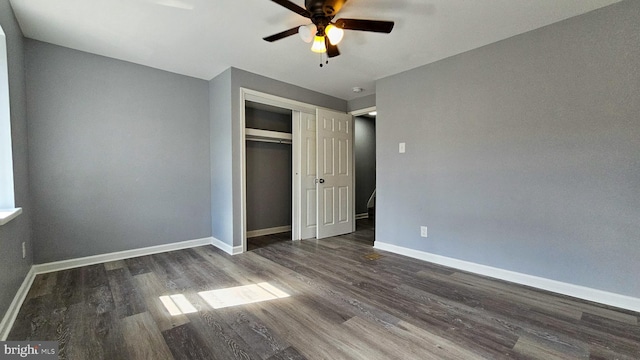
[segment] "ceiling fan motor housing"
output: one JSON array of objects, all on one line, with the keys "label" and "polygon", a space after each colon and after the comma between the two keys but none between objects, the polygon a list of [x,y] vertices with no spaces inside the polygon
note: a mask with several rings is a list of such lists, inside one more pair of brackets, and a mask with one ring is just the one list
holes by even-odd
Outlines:
[{"label": "ceiling fan motor housing", "polygon": [[346,1],[347,0],[305,0],[305,6],[307,10],[311,13],[312,17],[322,16],[325,17],[332,17],[336,15],[340,10]]}]

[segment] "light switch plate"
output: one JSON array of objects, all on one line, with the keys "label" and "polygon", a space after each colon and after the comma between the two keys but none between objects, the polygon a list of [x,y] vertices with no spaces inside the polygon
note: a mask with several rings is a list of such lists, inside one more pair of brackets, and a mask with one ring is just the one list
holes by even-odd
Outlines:
[{"label": "light switch plate", "polygon": [[399,153],[405,153],[406,148],[406,144],[404,142],[400,142],[402,143],[399,143]]},{"label": "light switch plate", "polygon": [[424,238],[428,237],[427,228],[427,226],[421,226],[421,237],[426,237]]}]

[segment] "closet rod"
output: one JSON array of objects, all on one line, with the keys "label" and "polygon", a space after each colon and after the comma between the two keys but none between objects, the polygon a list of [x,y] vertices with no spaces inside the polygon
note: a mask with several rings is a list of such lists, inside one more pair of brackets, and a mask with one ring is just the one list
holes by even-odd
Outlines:
[{"label": "closet rod", "polygon": [[246,140],[249,141],[262,142],[273,143],[286,144],[290,145],[292,144],[292,140],[284,139],[264,138],[252,137],[246,137]]},{"label": "closet rod", "polygon": [[245,136],[247,140],[252,141],[259,141],[276,143],[291,144],[292,142],[292,134],[288,133],[273,131],[257,129],[249,128],[245,128]]}]

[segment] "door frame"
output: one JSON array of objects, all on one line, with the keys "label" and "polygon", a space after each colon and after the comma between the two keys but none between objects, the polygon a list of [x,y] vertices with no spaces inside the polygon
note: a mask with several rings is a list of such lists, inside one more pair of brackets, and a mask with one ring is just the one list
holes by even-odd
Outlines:
[{"label": "door frame", "polygon": [[[354,154],[353,158],[354,164],[354,170],[355,168],[355,117],[366,115],[370,112],[375,111],[377,111],[376,105],[364,108],[350,111],[349,114],[353,116],[354,118]],[[354,185],[353,183],[354,191],[354,195],[356,190],[357,191],[355,183],[355,169],[354,171]],[[376,165],[377,163],[377,149],[376,151],[375,157],[376,159]],[[354,223],[354,227],[353,231],[357,231],[356,230],[355,220]],[[354,204],[354,212],[355,210],[355,202]],[[377,114],[376,116],[376,121],[377,119]],[[377,136],[377,131],[376,133],[376,138]],[[376,190],[377,188],[377,183],[376,185]],[[377,180],[377,175],[376,178]]]},{"label": "door frame", "polygon": [[246,101],[250,101],[292,110],[292,170],[291,174],[293,182],[292,193],[292,233],[293,239],[296,239],[296,234],[300,233],[300,221],[297,217],[300,203],[299,196],[300,182],[296,175],[295,171],[300,161],[299,142],[296,140],[300,131],[299,126],[299,120],[296,119],[296,115],[302,112],[315,114],[317,108],[323,108],[317,106],[277,96],[246,88],[240,87],[240,163],[241,195],[240,208],[241,220],[241,228],[242,252],[247,252],[247,247],[246,200],[247,196],[246,191],[246,133],[245,135],[246,124],[245,111]]},{"label": "door frame", "polygon": [[365,108],[351,111],[348,113],[355,117],[365,115],[367,115],[369,112],[376,111],[376,106],[373,106]]}]

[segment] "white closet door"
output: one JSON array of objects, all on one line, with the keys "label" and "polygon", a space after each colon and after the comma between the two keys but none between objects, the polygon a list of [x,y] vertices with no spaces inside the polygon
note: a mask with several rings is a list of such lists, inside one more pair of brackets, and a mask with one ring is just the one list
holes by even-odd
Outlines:
[{"label": "white closet door", "polygon": [[311,114],[301,113],[300,133],[301,143],[300,147],[301,159],[300,171],[301,175],[301,193],[300,206],[301,210],[300,219],[300,239],[316,238],[317,213],[316,188],[315,179],[317,178],[316,174],[316,119],[315,114]]},{"label": "white closet door", "polygon": [[352,232],[354,227],[354,197],[353,141],[353,120],[351,115],[318,108],[316,113],[317,125],[317,172],[318,176],[317,193],[317,238],[320,239]]}]

